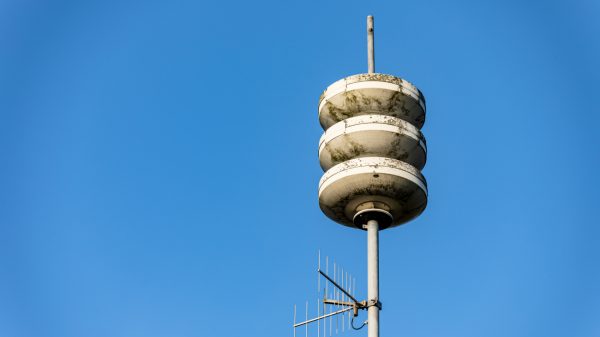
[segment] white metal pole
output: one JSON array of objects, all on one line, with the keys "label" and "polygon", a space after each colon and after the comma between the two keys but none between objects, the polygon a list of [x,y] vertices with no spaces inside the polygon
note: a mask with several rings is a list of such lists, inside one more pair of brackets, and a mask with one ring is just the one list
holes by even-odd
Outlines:
[{"label": "white metal pole", "polygon": [[368,337],[379,337],[379,276],[378,241],[379,223],[375,220],[370,220],[367,222],[368,242],[367,248],[368,252],[368,306]]},{"label": "white metal pole", "polygon": [[[368,240],[367,248],[368,252],[368,328],[368,337],[379,337],[379,276],[378,239],[379,225],[376,220],[370,220],[367,222]],[[368,73],[375,73],[374,48],[374,19],[370,14],[367,18],[367,32],[368,54]]]},{"label": "white metal pole", "polygon": [[367,37],[368,47],[368,73],[373,73],[375,72],[374,49],[374,21],[373,16],[369,15],[367,18],[367,33],[368,39]]}]

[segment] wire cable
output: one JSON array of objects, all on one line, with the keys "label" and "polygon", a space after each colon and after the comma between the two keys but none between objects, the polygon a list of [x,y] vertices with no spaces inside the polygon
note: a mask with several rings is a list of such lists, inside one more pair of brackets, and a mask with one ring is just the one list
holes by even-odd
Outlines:
[{"label": "wire cable", "polygon": [[351,327],[355,330],[359,330],[363,328],[367,323],[367,321],[364,321],[362,325],[360,327],[356,328],[354,325],[354,317],[353,315],[351,322]]}]

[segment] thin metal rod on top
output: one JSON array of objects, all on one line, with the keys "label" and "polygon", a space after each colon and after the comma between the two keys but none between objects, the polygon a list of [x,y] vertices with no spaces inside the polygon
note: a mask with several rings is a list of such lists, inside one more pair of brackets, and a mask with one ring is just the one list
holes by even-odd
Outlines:
[{"label": "thin metal rod on top", "polygon": [[368,73],[374,73],[375,71],[375,66],[374,43],[374,20],[372,15],[367,16],[367,33],[368,55]]}]

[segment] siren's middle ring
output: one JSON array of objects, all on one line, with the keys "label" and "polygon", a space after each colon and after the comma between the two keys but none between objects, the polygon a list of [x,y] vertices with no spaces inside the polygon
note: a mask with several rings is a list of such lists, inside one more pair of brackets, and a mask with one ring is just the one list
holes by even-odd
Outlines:
[{"label": "siren's middle ring", "polygon": [[321,138],[319,146],[319,158],[322,169],[327,170],[335,165],[351,159],[362,157],[384,157],[401,160],[421,170],[424,166],[426,161],[426,146],[425,139],[420,131],[415,127],[407,122],[395,117],[380,115],[364,115],[347,119],[337,123],[328,129]]}]

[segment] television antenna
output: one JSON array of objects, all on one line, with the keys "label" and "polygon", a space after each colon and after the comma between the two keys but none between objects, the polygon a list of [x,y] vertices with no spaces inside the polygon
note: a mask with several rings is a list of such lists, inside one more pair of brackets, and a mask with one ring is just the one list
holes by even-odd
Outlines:
[{"label": "television antenna", "polygon": [[[325,297],[322,305],[329,305],[330,312],[318,313],[316,318],[308,319],[308,302],[306,308],[305,321],[296,324],[296,309],[294,316],[294,334],[298,327],[321,321],[329,317],[352,313],[355,317],[359,310],[368,310],[368,337],[379,337],[379,312],[382,308],[379,293],[379,231],[401,225],[418,217],[426,208],[428,195],[427,184],[421,171],[425,165],[427,154],[426,140],[420,130],[425,121],[425,98],[418,88],[402,78],[375,72],[374,47],[374,24],[372,16],[367,16],[368,73],[350,76],[334,82],[321,95],[318,108],[320,124],[325,131],[319,142],[319,162],[325,172],[319,183],[319,205],[324,214],[332,220],[346,226],[367,231],[367,300],[358,302],[353,295],[354,287],[349,292],[345,283],[339,284],[336,273],[333,278],[319,268],[319,274],[332,284],[337,294],[342,294],[342,300]],[[338,310],[332,312],[331,305],[337,306]]]},{"label": "television antenna", "polygon": [[[327,336],[327,332],[329,332],[329,336],[343,332],[347,329],[361,330],[367,322],[363,322],[358,328],[354,324],[354,318],[358,316],[360,310],[364,310],[368,308],[367,301],[358,301],[355,296],[356,286],[356,281],[354,277],[333,261],[333,273],[329,276],[329,258],[325,257],[325,272],[321,268],[321,258],[319,250],[318,259],[318,291],[321,292],[321,279],[324,279],[323,298],[317,301],[317,317],[311,318],[308,317],[309,309],[309,302],[306,300],[305,313],[305,320],[297,323],[297,307],[294,305],[294,321],[293,325],[294,333],[294,337],[297,336],[297,328],[305,327],[305,333],[308,337],[308,325],[312,323],[317,323],[317,336],[321,337],[321,328],[322,326],[323,337]],[[332,291],[329,290],[331,284]],[[333,320],[335,317],[335,324]]]}]

